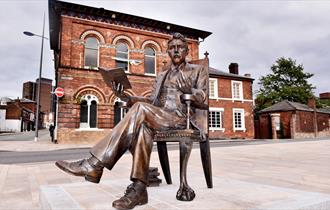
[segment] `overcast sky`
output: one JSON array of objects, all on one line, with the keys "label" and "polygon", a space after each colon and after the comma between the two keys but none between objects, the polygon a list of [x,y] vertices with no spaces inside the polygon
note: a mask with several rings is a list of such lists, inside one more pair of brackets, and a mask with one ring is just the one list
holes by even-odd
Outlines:
[{"label": "overcast sky", "polygon": [[[186,26],[213,32],[200,46],[201,55],[206,49],[210,54],[210,65],[215,68],[226,71],[230,62],[239,62],[240,74],[250,73],[255,80],[254,89],[258,88],[257,84],[260,76],[270,73],[270,66],[280,57],[290,57],[296,60],[298,64],[303,64],[306,72],[314,73],[314,77],[309,81],[316,87],[315,94],[322,92],[330,92],[329,82],[330,78],[330,1],[228,1],[212,0],[208,1],[188,0],[183,1],[175,0],[151,0],[147,1],[109,0],[105,1],[91,0],[70,0],[70,2],[122,12]],[[48,38],[48,15],[47,0],[0,0],[0,57],[1,61],[0,68],[0,97],[6,96],[15,98],[22,96],[22,84],[26,81],[34,81],[38,77],[40,56],[41,38],[37,37],[30,37],[23,35],[23,31],[30,31],[38,34],[42,34],[42,21],[43,13],[46,12],[46,30],[45,34]],[[42,77],[54,79],[54,70],[53,59],[48,40],[45,41]]]}]

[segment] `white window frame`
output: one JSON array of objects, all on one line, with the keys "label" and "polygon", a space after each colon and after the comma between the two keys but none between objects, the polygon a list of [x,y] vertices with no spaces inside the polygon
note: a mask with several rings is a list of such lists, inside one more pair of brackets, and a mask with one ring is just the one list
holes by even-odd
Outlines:
[{"label": "white window frame", "polygon": [[121,121],[123,119],[128,111],[128,109],[124,108],[120,108],[120,113],[121,111],[120,116],[121,114]]},{"label": "white window frame", "polygon": [[[144,52],[144,55],[145,57],[154,58],[155,64],[155,73],[153,74],[149,73],[145,73],[145,75],[154,76],[158,75],[157,74],[157,55],[156,57],[157,53],[156,55],[156,50],[153,48],[149,46],[145,47],[147,48],[147,47],[152,49],[154,51],[155,55],[154,56],[146,55]],[[145,62],[145,59],[144,60]]]},{"label": "white window frame", "polygon": [[[116,43],[115,53],[116,53],[115,55],[117,59],[117,45],[120,44],[125,44],[127,47],[127,62],[126,60],[127,64],[127,70],[123,70],[126,72],[124,73],[130,73],[130,61],[129,63],[130,59],[130,50],[129,46],[126,42],[122,41],[120,41]],[[123,53],[124,53],[126,52],[120,51],[118,52]]]},{"label": "white window frame", "polygon": [[[120,121],[123,119],[128,111],[128,109],[126,108],[120,107]],[[125,102],[120,99],[121,98],[116,98],[114,102],[114,103],[119,102]]]},{"label": "white window frame", "polygon": [[[225,131],[224,124],[224,119],[222,119],[220,118],[221,126],[223,127],[211,127],[209,122],[209,130],[213,131],[216,130]],[[210,107],[209,110],[209,112],[222,112],[223,114],[222,116],[221,115],[220,113],[220,117],[222,117],[225,118],[224,117],[224,112],[224,108],[222,108]],[[223,125],[222,123],[223,121]],[[210,118],[210,115],[209,116]]]},{"label": "white window frame", "polygon": [[[91,94],[87,94],[83,96],[82,96],[80,100],[80,103],[85,100],[87,103],[88,108],[87,115],[87,123],[81,123],[81,121],[79,125],[80,127],[78,128],[87,130],[90,129],[95,129],[93,130],[97,129],[97,127],[93,128],[90,128],[90,109],[91,103],[92,101],[96,101],[97,106],[99,103],[98,98],[95,96]],[[96,127],[97,125],[98,118],[96,115]],[[90,96],[90,98],[87,97]]]},{"label": "white window frame", "polygon": [[85,52],[86,54],[86,45],[84,45],[84,68],[87,69],[91,69],[98,70],[99,65],[100,53],[100,43],[99,39],[93,36],[92,37],[88,37],[85,39],[85,43],[87,39],[90,38],[94,38],[96,39],[98,44],[97,45],[98,49],[97,50],[97,65],[96,67],[88,66],[85,65],[86,57]]},{"label": "white window frame", "polygon": [[214,78],[209,78],[209,93],[211,92],[210,89],[211,90],[210,86],[210,82],[213,81],[214,83],[214,87],[213,92],[214,90],[214,96],[211,96],[211,93],[209,96],[210,99],[217,99],[218,97],[218,80]]},{"label": "white window frame", "polygon": [[[234,132],[237,131],[244,131],[244,132],[246,131],[245,122],[245,110],[241,108],[233,108],[233,113],[232,115],[233,119],[232,123],[233,121],[233,128]],[[240,128],[236,128],[235,125],[235,113],[241,113],[241,126]]]},{"label": "white window frame", "polygon": [[[236,81],[232,80],[231,83],[232,95],[232,99],[235,100],[243,100],[243,82],[241,81]],[[235,88],[234,90],[235,85],[233,84],[239,84],[239,97],[235,97]]]}]

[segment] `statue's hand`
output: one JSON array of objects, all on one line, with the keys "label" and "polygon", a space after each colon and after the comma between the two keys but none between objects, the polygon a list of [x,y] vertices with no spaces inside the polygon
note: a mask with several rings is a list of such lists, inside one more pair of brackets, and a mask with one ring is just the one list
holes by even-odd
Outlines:
[{"label": "statue's hand", "polygon": [[129,96],[125,93],[124,92],[124,88],[122,84],[120,83],[111,82],[112,88],[112,90],[116,97],[117,96],[119,98],[121,99],[119,100],[126,101],[126,103],[129,99]]},{"label": "statue's hand", "polygon": [[177,80],[177,86],[180,91],[184,94],[191,94],[192,92],[192,85],[189,79],[188,79],[184,76],[183,72],[180,71],[180,74]]}]

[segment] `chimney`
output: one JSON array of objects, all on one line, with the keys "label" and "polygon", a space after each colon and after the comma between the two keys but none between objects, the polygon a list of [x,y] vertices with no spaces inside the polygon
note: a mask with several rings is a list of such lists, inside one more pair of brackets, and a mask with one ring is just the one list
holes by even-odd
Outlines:
[{"label": "chimney", "polygon": [[233,74],[237,74],[238,76],[239,72],[239,67],[238,63],[230,63],[229,68],[229,73]]},{"label": "chimney", "polygon": [[249,73],[244,74],[245,77],[247,77],[251,78],[251,74]]},{"label": "chimney", "polygon": [[308,104],[307,104],[309,108],[315,109],[316,107],[316,103],[315,98],[309,98],[308,100]]}]

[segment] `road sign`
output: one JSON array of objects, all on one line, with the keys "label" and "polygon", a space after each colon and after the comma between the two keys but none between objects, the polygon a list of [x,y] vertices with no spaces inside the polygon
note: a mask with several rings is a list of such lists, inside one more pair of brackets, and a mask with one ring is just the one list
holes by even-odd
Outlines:
[{"label": "road sign", "polygon": [[57,87],[54,92],[56,96],[60,98],[60,97],[64,96],[64,89],[60,87]]}]

